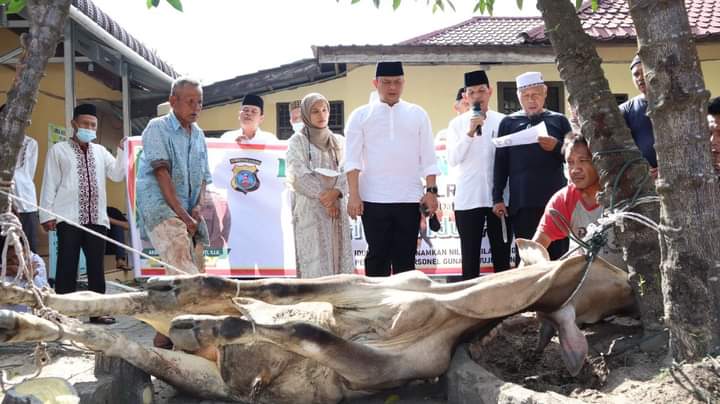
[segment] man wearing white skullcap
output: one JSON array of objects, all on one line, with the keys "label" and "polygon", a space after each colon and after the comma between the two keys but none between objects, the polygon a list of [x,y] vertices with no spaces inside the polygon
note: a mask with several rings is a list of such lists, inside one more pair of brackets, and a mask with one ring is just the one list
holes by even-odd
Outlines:
[{"label": "man wearing white skullcap", "polygon": [[[537,143],[496,148],[493,175],[493,212],[499,216],[508,216],[515,238],[531,239],[543,214],[545,205],[554,193],[566,185],[566,180],[563,173],[563,157],[561,149],[565,135],[571,132],[570,122],[563,115],[543,108],[548,91],[540,72],[526,72],[516,77],[517,93],[522,109],[503,118],[498,127],[498,138],[544,123],[547,129],[547,135],[538,135]],[[567,249],[567,239],[553,242],[548,249],[552,259],[558,259]],[[509,181],[509,207],[504,204],[503,191]]]}]

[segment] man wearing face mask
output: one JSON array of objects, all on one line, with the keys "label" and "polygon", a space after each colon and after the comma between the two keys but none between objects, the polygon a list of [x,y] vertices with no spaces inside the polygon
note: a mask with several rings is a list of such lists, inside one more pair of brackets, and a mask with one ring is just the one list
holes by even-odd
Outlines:
[{"label": "man wearing face mask", "polygon": [[241,128],[226,132],[220,138],[224,140],[235,140],[239,145],[246,144],[254,144],[273,143],[277,141],[276,135],[263,131],[260,126],[264,119],[264,102],[261,97],[253,94],[249,94],[244,97],[238,116],[238,120]]},{"label": "man wearing face mask", "polygon": [[[41,207],[101,234],[105,234],[110,226],[106,211],[107,207],[105,177],[118,183],[124,179],[128,159],[123,151],[124,138],[118,146],[116,159],[101,145],[94,143],[98,123],[96,107],[91,104],[81,104],[74,109],[72,122],[73,137],[68,140],[55,144],[47,153],[40,200]],[[58,256],[55,286],[55,290],[59,295],[76,291],[78,266],[80,249],[85,253],[90,291],[105,293],[104,263],[105,241],[77,228],[50,214],[40,211],[40,222],[46,231],[57,230]],[[115,320],[110,316],[91,317],[90,322],[102,324],[111,324]]]},{"label": "man wearing face mask", "polygon": [[[538,134],[536,143],[497,148],[495,152],[493,196],[493,211],[498,217],[509,216],[515,238],[531,239],[543,215],[545,206],[554,193],[566,185],[566,181],[563,171],[563,157],[561,150],[564,137],[571,132],[570,122],[563,115],[544,108],[547,90],[541,74],[537,72],[527,72],[516,77],[517,93],[522,109],[503,118],[498,129],[498,138],[545,123],[547,134]],[[567,249],[567,239],[554,241],[548,249],[551,259],[558,259]],[[509,207],[504,203],[503,193],[509,180]]]}]

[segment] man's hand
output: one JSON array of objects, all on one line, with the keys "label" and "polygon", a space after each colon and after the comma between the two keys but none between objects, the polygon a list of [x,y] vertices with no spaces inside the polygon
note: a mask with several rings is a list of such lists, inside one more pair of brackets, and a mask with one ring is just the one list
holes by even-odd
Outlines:
[{"label": "man's hand", "polygon": [[43,228],[46,232],[51,231],[55,231],[57,223],[55,219],[48,221],[41,224]]},{"label": "man's hand", "polygon": [[191,216],[194,220],[199,221],[200,221],[201,215],[201,207],[198,203],[191,211]]},{"label": "man's hand", "polygon": [[656,180],[658,176],[658,167],[650,167],[649,172],[653,180]]},{"label": "man's hand", "polygon": [[235,140],[238,145],[241,145],[248,141],[248,138],[243,135],[239,135]]},{"label": "man's hand", "polygon": [[351,218],[355,219],[359,216],[363,216],[363,203],[359,196],[355,194],[351,194],[348,201],[348,213]]},{"label": "man's hand", "polygon": [[326,208],[332,207],[340,196],[340,192],[336,189],[332,189],[321,192],[319,196],[320,203]]},{"label": "man's hand", "polygon": [[541,148],[546,151],[553,151],[556,146],[558,143],[558,139],[552,136],[546,135],[538,135],[538,142]]},{"label": "man's hand", "polygon": [[186,214],[179,218],[185,223],[187,231],[190,237],[194,236],[194,235],[197,231],[198,224],[196,219],[195,219],[189,215]]},{"label": "man's hand", "polygon": [[508,215],[506,206],[505,206],[504,202],[498,202],[500,203],[496,203],[493,207],[493,213],[500,218],[505,217]]},{"label": "man's hand", "polygon": [[421,198],[420,203],[425,205],[428,209],[429,214],[427,215],[430,216],[437,211],[439,206],[437,196],[433,192],[428,192]]},{"label": "man's hand", "polygon": [[477,135],[480,137],[481,133],[476,133],[478,126],[482,126],[483,125],[485,120],[485,115],[480,115],[482,116],[472,116],[470,120],[469,126],[467,134],[469,137],[473,137]]}]

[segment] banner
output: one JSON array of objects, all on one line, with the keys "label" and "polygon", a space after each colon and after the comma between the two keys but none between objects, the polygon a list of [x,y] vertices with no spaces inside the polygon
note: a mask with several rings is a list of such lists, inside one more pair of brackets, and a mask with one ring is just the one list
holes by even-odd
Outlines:
[{"label": "banner", "polygon": [[[211,275],[239,277],[296,277],[291,208],[291,194],[285,186],[287,143],[238,145],[234,142],[207,138],[208,156],[213,183],[208,187],[202,213],[210,231],[210,245],[205,248],[206,272]],[[462,275],[460,245],[452,207],[455,186],[449,175],[443,144],[437,147],[439,165],[444,175],[438,177],[439,199],[441,207],[441,230],[432,232],[426,225],[421,225],[415,267],[429,275],[446,276]],[[135,186],[137,163],[142,151],[141,137],[131,137],[128,142],[128,171],[127,179],[132,246],[154,257],[158,256],[148,241],[143,240],[138,229]],[[357,273],[364,274],[364,259],[367,248],[360,219],[351,222],[353,254]],[[166,272],[158,262],[136,256],[134,268],[138,277],[161,275]],[[481,253],[481,273],[492,273],[488,241],[485,237]]]}]

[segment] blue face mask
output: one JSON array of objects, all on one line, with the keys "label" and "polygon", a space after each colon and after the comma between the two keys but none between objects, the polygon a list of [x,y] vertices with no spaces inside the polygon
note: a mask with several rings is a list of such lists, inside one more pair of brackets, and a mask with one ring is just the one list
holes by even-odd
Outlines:
[{"label": "blue face mask", "polygon": [[96,131],[88,129],[82,128],[78,128],[76,136],[79,141],[83,143],[89,143],[95,139],[96,139]]}]

